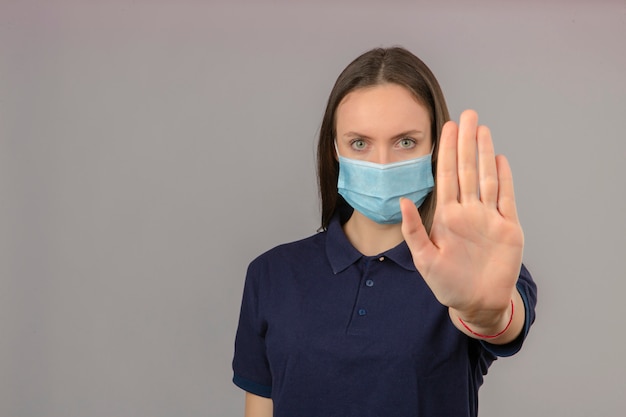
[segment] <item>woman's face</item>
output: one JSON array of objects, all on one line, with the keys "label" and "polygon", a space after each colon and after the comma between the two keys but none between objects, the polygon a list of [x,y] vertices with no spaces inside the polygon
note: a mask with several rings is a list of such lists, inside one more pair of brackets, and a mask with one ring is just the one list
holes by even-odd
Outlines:
[{"label": "woman's face", "polygon": [[399,85],[388,83],[355,90],[346,95],[336,110],[336,121],[337,145],[340,156],[383,164],[420,157],[429,154],[432,148],[430,116],[426,108],[416,100],[409,90]]}]

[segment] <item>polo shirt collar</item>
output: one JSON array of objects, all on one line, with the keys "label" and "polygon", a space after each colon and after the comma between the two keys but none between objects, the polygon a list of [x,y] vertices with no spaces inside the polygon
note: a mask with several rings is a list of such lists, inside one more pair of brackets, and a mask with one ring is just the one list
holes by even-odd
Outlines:
[{"label": "polo shirt collar", "polygon": [[410,271],[417,271],[410,251],[405,241],[403,241],[395,247],[387,251],[383,255],[390,259],[403,268]]},{"label": "polo shirt collar", "polygon": [[[341,221],[339,215],[335,215],[331,220],[327,229],[326,244],[326,254],[334,274],[340,273],[359,260],[363,256],[349,241],[343,230]],[[403,241],[395,247],[388,250],[377,256],[383,256],[388,258],[403,268],[410,271],[416,271],[411,254],[405,241]]]},{"label": "polo shirt collar", "polygon": [[340,216],[336,214],[331,220],[328,226],[326,240],[326,254],[332,268],[334,274],[338,274],[360,259],[363,255],[350,243],[342,228],[342,224],[340,220]]}]

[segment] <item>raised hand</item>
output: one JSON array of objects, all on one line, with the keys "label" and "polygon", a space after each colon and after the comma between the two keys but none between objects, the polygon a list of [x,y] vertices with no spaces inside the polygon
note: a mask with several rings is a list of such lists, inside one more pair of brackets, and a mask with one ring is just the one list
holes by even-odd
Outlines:
[{"label": "raised hand", "polygon": [[[495,329],[508,319],[507,315],[511,315],[511,299],[520,300],[515,287],[521,265],[524,240],[523,232],[518,220],[515,202],[511,169],[505,157],[495,155],[490,132],[486,126],[478,126],[478,115],[469,109],[461,114],[459,126],[449,121],[443,128],[440,141],[436,176],[437,190],[437,203],[430,234],[426,233],[415,205],[405,198],[401,202],[403,218],[402,232],[412,254],[415,265],[439,301],[450,308],[452,317],[456,316],[481,329]],[[516,313],[523,309],[519,304]]]}]

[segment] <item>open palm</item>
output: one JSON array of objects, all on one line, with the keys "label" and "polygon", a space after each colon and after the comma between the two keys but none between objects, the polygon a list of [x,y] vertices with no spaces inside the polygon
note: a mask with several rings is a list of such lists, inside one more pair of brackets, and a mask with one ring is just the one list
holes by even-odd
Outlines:
[{"label": "open palm", "polygon": [[486,311],[503,311],[508,307],[520,271],[524,241],[523,232],[517,217],[511,170],[505,157],[495,155],[490,132],[486,126],[478,126],[478,115],[469,109],[461,114],[460,123],[449,122],[443,127],[439,148],[437,174],[437,203],[430,234],[426,233],[415,205],[405,198],[401,202],[403,218],[402,232],[412,254],[414,263],[437,298],[443,304],[462,312],[469,318]]}]

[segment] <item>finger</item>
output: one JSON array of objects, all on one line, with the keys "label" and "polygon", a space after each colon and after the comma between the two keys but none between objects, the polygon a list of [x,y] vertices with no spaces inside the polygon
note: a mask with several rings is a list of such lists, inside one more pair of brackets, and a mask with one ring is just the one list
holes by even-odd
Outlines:
[{"label": "finger", "polygon": [[498,195],[498,180],[495,155],[491,134],[489,128],[485,126],[479,126],[477,132],[478,162],[479,190],[479,195],[482,202],[492,208],[496,208]]},{"label": "finger", "polygon": [[478,196],[478,182],[476,160],[477,152],[476,147],[476,143],[478,116],[474,110],[466,110],[461,114],[459,126],[458,143],[458,154],[457,156],[460,198],[461,203],[477,200]]},{"label": "finger", "polygon": [[437,205],[453,202],[458,202],[458,196],[459,192],[458,185],[457,162],[457,145],[458,127],[455,122],[450,121],[443,125],[439,146],[436,177],[437,179]]},{"label": "finger", "polygon": [[510,166],[506,157],[502,155],[498,155],[496,158],[496,163],[498,178],[498,200],[497,205],[499,211],[503,217],[518,222],[518,217],[516,207],[514,192],[512,173]]},{"label": "finger", "polygon": [[422,275],[427,274],[428,265],[425,261],[434,259],[434,252],[436,248],[430,239],[423,224],[419,213],[414,203],[410,200],[406,198],[400,198],[400,204],[402,215],[402,223],[401,230],[404,238],[411,252],[415,264]]}]

